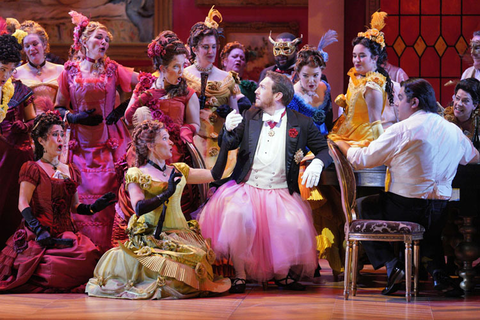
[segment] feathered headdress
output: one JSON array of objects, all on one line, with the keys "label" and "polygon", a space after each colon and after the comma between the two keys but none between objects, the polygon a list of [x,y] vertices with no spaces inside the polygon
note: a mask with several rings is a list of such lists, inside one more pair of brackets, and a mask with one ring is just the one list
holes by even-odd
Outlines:
[{"label": "feathered headdress", "polygon": [[4,20],[1,16],[0,19],[0,35],[2,35],[8,33],[7,30],[7,25],[5,19]]},{"label": "feathered headdress", "polygon": [[326,53],[323,49],[327,46],[335,42],[338,42],[337,37],[337,32],[334,30],[328,30],[322,37],[320,40],[317,48],[321,55],[325,63],[327,62],[329,57],[327,51]]},{"label": "feathered headdress", "polygon": [[69,12],[69,14],[72,18],[72,23],[77,26],[74,28],[73,37],[74,43],[72,46],[76,52],[77,51],[81,49],[81,44],[80,39],[83,32],[89,23],[89,19],[85,16],[73,10]]},{"label": "feathered headdress", "polygon": [[387,16],[387,12],[383,12],[377,11],[372,16],[371,24],[371,29],[369,29],[365,32],[359,32],[358,35],[360,37],[364,37],[379,44],[382,48],[382,50],[385,46],[385,44],[384,33],[380,31],[386,26],[385,21],[384,21]]},{"label": "feathered headdress", "polygon": [[[219,27],[219,23],[221,23],[223,19],[222,20],[222,16],[219,11],[212,6],[206,18],[205,19],[204,23],[207,27],[216,29]],[[219,18],[219,22],[218,23],[214,20],[215,16]]]}]

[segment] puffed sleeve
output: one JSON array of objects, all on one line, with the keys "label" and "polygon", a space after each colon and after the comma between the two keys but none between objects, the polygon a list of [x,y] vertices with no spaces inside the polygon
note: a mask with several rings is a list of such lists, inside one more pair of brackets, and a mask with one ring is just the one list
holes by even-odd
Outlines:
[{"label": "puffed sleeve", "polygon": [[386,77],[381,74],[377,72],[368,72],[365,78],[365,85],[366,89],[367,87],[378,91],[383,92],[385,87],[386,81]]},{"label": "puffed sleeve", "polygon": [[236,95],[240,93],[241,91],[239,86],[240,82],[240,79],[235,71],[229,71],[231,77],[233,81],[232,80],[229,86],[229,89],[232,95]]},{"label": "puffed sleeve", "polygon": [[150,175],[142,173],[143,172],[139,169],[135,167],[130,167],[125,174],[125,188],[128,188],[129,183],[135,183],[139,185],[142,189],[147,190],[150,188],[152,180]]},{"label": "puffed sleeve", "polygon": [[70,102],[70,98],[69,85],[68,80],[69,70],[73,67],[72,62],[67,62],[64,69],[60,74],[57,80],[58,84],[58,89],[62,95],[67,101],[63,101],[62,103],[65,103],[64,107],[68,107]]},{"label": "puffed sleeve", "polygon": [[186,180],[187,179],[188,179],[189,172],[190,168],[187,164],[183,163],[174,163],[173,166],[182,173]]},{"label": "puffed sleeve", "polygon": [[70,163],[69,166],[70,175],[71,179],[77,183],[77,184],[81,184],[82,183],[80,170],[78,168],[74,163]]},{"label": "puffed sleeve", "polygon": [[22,181],[26,181],[31,183],[36,186],[40,183],[40,169],[38,165],[33,161],[28,161],[22,165],[19,176],[19,181],[18,179],[19,185]]},{"label": "puffed sleeve", "polygon": [[132,90],[131,86],[132,84],[132,75],[134,71],[134,69],[133,68],[125,67],[117,63],[117,82],[116,84],[121,86],[122,90],[125,92],[131,92]]}]

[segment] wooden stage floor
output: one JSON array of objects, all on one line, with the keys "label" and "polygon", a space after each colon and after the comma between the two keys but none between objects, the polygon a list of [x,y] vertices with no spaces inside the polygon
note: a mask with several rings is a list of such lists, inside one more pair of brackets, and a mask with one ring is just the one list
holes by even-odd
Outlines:
[{"label": "wooden stage floor", "polygon": [[334,282],[328,265],[322,260],[321,284],[306,283],[308,289],[304,292],[295,292],[279,290],[272,283],[266,292],[260,285],[253,284],[247,286],[247,291],[243,294],[226,294],[216,297],[185,300],[137,301],[91,298],[83,294],[0,294],[0,319],[97,319],[101,320],[154,319],[246,319],[250,320],[263,319],[383,319],[444,319],[448,320],[473,319],[480,319],[480,291],[478,286],[473,294],[460,298],[445,298],[432,289],[430,282],[422,282],[420,296],[412,299],[412,303],[406,303],[402,290],[394,296],[382,296],[380,293],[387,279],[384,270],[374,271],[368,265],[362,272],[361,282],[356,296],[347,301],[343,300],[343,281]]}]

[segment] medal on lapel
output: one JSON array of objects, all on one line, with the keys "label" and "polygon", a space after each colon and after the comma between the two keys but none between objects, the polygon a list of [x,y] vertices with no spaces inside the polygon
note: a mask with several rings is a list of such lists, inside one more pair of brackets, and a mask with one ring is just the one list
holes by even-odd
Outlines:
[{"label": "medal on lapel", "polygon": [[[273,121],[267,121],[267,123],[270,128],[269,132],[268,133],[269,136],[272,137],[275,135],[275,131],[273,130],[274,128],[277,124],[277,122]],[[281,114],[280,121],[286,113],[286,108],[283,113]]]}]

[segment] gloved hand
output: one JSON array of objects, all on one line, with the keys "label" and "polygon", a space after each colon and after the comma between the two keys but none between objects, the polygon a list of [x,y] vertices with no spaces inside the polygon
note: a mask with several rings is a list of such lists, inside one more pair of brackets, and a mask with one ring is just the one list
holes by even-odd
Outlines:
[{"label": "gloved hand", "polygon": [[225,121],[225,129],[229,132],[233,130],[241,123],[243,119],[242,115],[238,114],[236,110],[234,110],[228,114]]},{"label": "gloved hand", "polygon": [[182,180],[180,179],[175,180],[175,179],[182,176],[182,174],[174,169],[172,171],[168,181],[168,186],[167,190],[160,194],[152,198],[148,199],[144,199],[137,202],[135,206],[135,212],[138,217],[146,213],[150,212],[154,210],[167,201],[175,192],[177,184]]},{"label": "gloved hand", "polygon": [[306,168],[302,177],[302,185],[304,185],[308,188],[312,188],[314,186],[318,185],[320,178],[324,165],[322,161],[316,158],[312,160],[312,161],[307,168]]},{"label": "gloved hand", "polygon": [[175,179],[179,177],[181,178],[182,177],[182,173],[178,172],[174,169],[173,169],[168,181],[168,187],[166,193],[165,191],[167,198],[168,198],[174,194],[177,186],[180,183],[181,179]]},{"label": "gloved hand", "polygon": [[15,133],[27,133],[29,130],[28,126],[21,120],[17,120],[13,122],[11,126],[11,131]]},{"label": "gloved hand", "polygon": [[226,117],[231,111],[232,110],[228,104],[225,104],[218,106],[216,111],[219,116],[223,118],[227,118]]},{"label": "gloved hand", "polygon": [[49,232],[46,230],[42,228],[38,235],[37,236],[36,240],[38,243],[44,247],[50,246],[53,244],[53,240]]},{"label": "gloved hand", "polygon": [[97,212],[98,212],[115,203],[116,202],[115,198],[115,194],[111,192],[108,192],[103,195],[94,202],[94,203],[90,205],[84,204],[83,203],[78,205],[76,210],[77,214],[86,215],[92,215]]},{"label": "gloved hand", "polygon": [[128,105],[129,101],[127,100],[122,103],[117,107],[110,112],[111,113],[107,115],[106,120],[106,124],[108,125],[112,125],[116,123],[125,113],[125,111]]},{"label": "gloved hand", "polygon": [[195,134],[196,130],[194,126],[190,124],[184,124],[180,129],[180,137],[182,141],[182,142],[186,143],[187,142],[193,143],[193,137]]},{"label": "gloved hand", "polygon": [[50,234],[46,228],[41,225],[39,221],[35,218],[31,209],[31,207],[26,207],[21,213],[27,225],[32,232],[34,232],[37,237],[36,240],[40,245],[44,246],[48,246],[52,244],[52,239]]},{"label": "gloved hand", "polygon": [[102,115],[97,115],[99,114],[93,115],[92,113],[96,110],[94,109],[89,109],[91,110],[81,111],[75,114],[69,113],[67,115],[67,119],[69,123],[74,124],[81,124],[89,126],[95,126],[99,124],[103,121],[103,119]]},{"label": "gloved hand", "polygon": [[91,209],[94,213],[98,212],[115,203],[116,202],[115,197],[116,197],[114,193],[112,192],[108,192],[103,195],[99,198],[91,205]]}]

